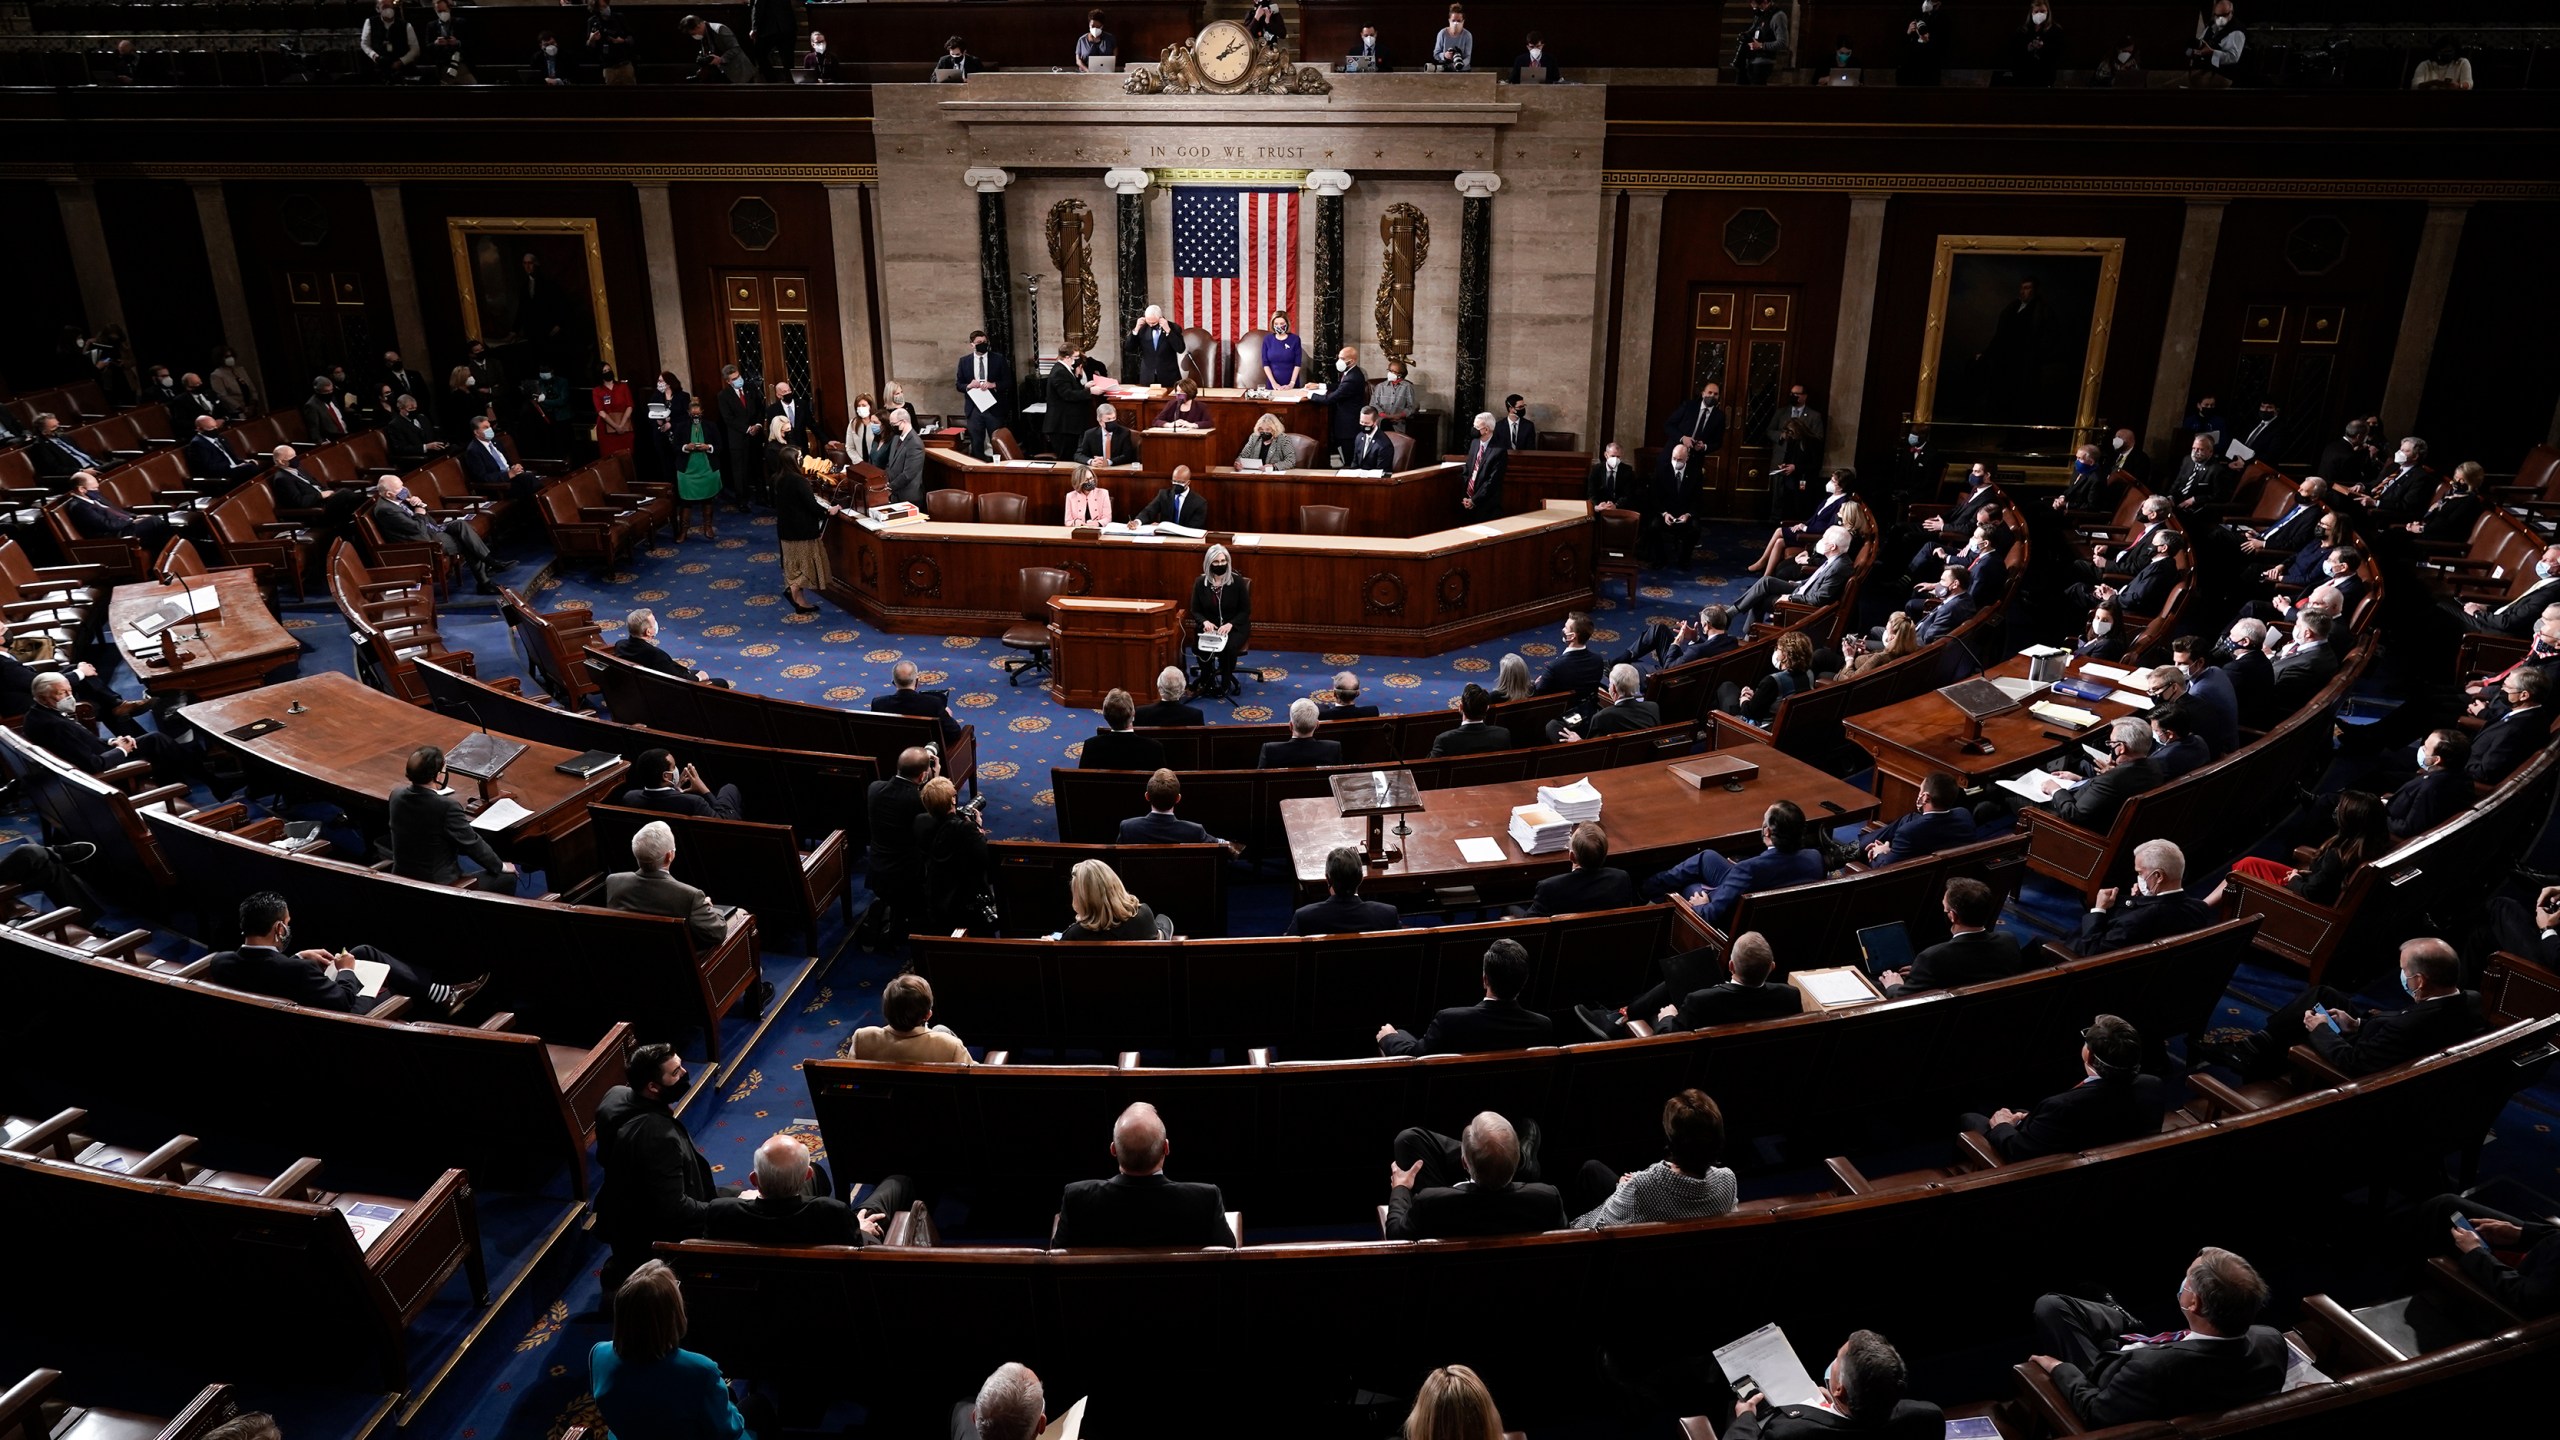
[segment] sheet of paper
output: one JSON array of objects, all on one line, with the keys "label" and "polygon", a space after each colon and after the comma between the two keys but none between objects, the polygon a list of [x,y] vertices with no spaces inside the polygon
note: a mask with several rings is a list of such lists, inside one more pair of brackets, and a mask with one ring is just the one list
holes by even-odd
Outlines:
[{"label": "sheet of paper", "polygon": [[1999,1440],[2000,1433],[1994,1420],[1986,1416],[1952,1418],[1946,1419],[1943,1440]]},{"label": "sheet of paper", "polygon": [[1806,992],[1821,1005],[1830,1006],[1859,1003],[1876,998],[1874,992],[1853,972],[1843,970],[1829,973],[1807,973],[1799,977]]},{"label": "sheet of paper", "polygon": [[2062,655],[2068,653],[2064,648],[2049,645],[2039,644],[2022,648],[2017,654],[2030,658],[2043,658]]},{"label": "sheet of paper", "polygon": [[1599,801],[1602,797],[1586,776],[1568,787],[1541,787],[1541,794],[1554,801],[1570,805]]},{"label": "sheet of paper", "polygon": [[1793,1351],[1781,1329],[1774,1322],[1714,1351],[1716,1360],[1729,1380],[1751,1377],[1773,1405],[1814,1404],[1822,1394]]},{"label": "sheet of paper", "polygon": [[387,964],[358,958],[354,962],[354,972],[362,982],[359,994],[369,998],[378,998],[382,992],[382,987],[390,972]]},{"label": "sheet of paper", "polygon": [[398,1208],[366,1203],[352,1204],[342,1213],[361,1250],[367,1250],[404,1213]]},{"label": "sheet of paper", "polygon": [[2129,690],[2118,689],[2111,692],[2107,697],[2110,701],[2139,710],[2151,710],[2155,703],[2150,696]]},{"label": "sheet of paper", "polygon": [[996,404],[993,390],[972,390],[967,392],[969,404],[981,412],[991,409]]},{"label": "sheet of paper", "polygon": [[486,806],[470,821],[473,828],[487,832],[503,831],[531,816],[533,812],[510,798],[501,798]]},{"label": "sheet of paper", "polygon": [[1039,1440],[1079,1440],[1081,1427],[1085,1415],[1089,1396],[1078,1400],[1062,1415],[1045,1426],[1040,1433]]},{"label": "sheet of paper", "polygon": [[1457,840],[1456,844],[1462,859],[1471,864],[1500,863],[1505,857],[1500,841],[1487,837],[1465,837]]},{"label": "sheet of paper", "polygon": [[2029,713],[2051,722],[2076,728],[2083,728],[2095,724],[2100,717],[2095,713],[2076,707],[2063,705],[2048,701],[2040,701],[2028,706]]},{"label": "sheet of paper", "polygon": [[1207,532],[1202,529],[1171,522],[1162,522],[1156,527],[1161,534],[1192,538],[1204,538]]},{"label": "sheet of paper", "polygon": [[2103,766],[2108,763],[2111,758],[2109,754],[2094,746],[2084,744],[2081,748],[2086,756],[2090,759],[2091,763]]},{"label": "sheet of paper", "polygon": [[1486,537],[1499,538],[1503,532],[1494,527],[1481,524],[1470,524],[1461,528],[1473,533]]},{"label": "sheet of paper", "polygon": [[1257,546],[1261,537],[1257,534],[1245,534],[1234,537],[1231,543],[1237,548]]},{"label": "sheet of paper", "polygon": [[2245,462],[2255,459],[2257,452],[2242,441],[2232,440],[2225,448],[2225,457]]},{"label": "sheet of paper", "polygon": [[2128,683],[2134,678],[2131,671],[2095,662],[2084,662],[2080,670],[2084,676],[2102,680],[2118,686]]},{"label": "sheet of paper", "polygon": [[1993,682],[2003,693],[2013,700],[2022,701],[2048,688],[2047,683],[2018,677],[1995,677]]}]

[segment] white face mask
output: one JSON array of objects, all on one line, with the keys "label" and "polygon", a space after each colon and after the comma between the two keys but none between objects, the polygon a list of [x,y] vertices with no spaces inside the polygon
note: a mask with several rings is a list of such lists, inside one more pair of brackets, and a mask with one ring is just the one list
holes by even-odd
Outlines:
[{"label": "white face mask", "polygon": [[2395,463],[2406,466],[2412,463],[2412,452],[2404,448],[2395,452]]},{"label": "white face mask", "polygon": [[812,49],[813,53],[821,55],[825,54],[828,48],[826,42],[813,42]]},{"label": "white face mask", "polygon": [[2116,60],[2119,65],[2128,65],[2132,63],[2133,55],[2131,51],[2121,51],[2117,53]]},{"label": "white face mask", "polygon": [[78,703],[77,696],[67,691],[53,703],[53,708],[59,712],[68,715],[76,714]]},{"label": "white face mask", "polygon": [[1773,651],[1771,659],[1772,670],[1782,672],[1787,668],[1784,653]]},{"label": "white face mask", "polygon": [[2108,616],[2098,615],[2091,620],[2090,627],[2092,635],[2105,635],[2111,631],[2113,622]]},{"label": "white face mask", "polygon": [[2038,9],[2031,11],[2031,19],[2035,22],[2041,24],[2047,19],[2049,11]]},{"label": "white face mask", "polygon": [[857,414],[861,417],[867,417],[871,415],[872,411],[872,407],[867,404],[857,406]]},{"label": "white face mask", "polygon": [[1094,25],[1089,27],[1088,33],[1090,37],[1098,39],[1102,34],[1102,28],[1098,25]]},{"label": "white face mask", "polygon": [[1907,434],[1906,439],[1908,445],[1917,446],[1922,443],[1922,438],[1917,432]]},{"label": "white face mask", "polygon": [[542,46],[543,54],[547,57],[556,57],[558,53],[558,46],[554,44]]}]

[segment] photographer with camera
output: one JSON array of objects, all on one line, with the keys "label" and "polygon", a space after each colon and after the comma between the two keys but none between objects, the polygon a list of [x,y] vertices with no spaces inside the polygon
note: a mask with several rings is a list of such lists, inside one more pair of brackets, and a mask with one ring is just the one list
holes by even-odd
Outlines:
[{"label": "photographer with camera", "polygon": [[992,886],[992,868],[983,819],[983,796],[965,806],[957,804],[957,787],[949,778],[938,776],[922,787],[923,812],[914,822],[915,845],[923,860],[923,903],[926,927],[931,933],[946,934],[963,929],[983,937],[997,934],[998,920]]}]

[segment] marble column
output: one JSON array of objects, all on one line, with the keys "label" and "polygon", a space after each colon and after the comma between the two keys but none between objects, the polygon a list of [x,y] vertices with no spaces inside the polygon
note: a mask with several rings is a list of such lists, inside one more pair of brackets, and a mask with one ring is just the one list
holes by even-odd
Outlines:
[{"label": "marble column", "polygon": [[87,180],[54,180],[53,187],[81,301],[85,328],[91,333],[124,323],[120,297],[93,185]]},{"label": "marble column", "polygon": [[2415,424],[2435,346],[2469,207],[2469,201],[2431,203],[2427,212],[2380,408],[2387,429],[2404,433]]},{"label": "marble column", "polygon": [[257,349],[255,329],[238,259],[237,249],[221,181],[194,181],[191,186],[207,255],[208,267],[224,338],[262,395],[269,393]]},{"label": "marble column", "polygon": [[1449,435],[1464,435],[1474,416],[1486,409],[1486,368],[1489,334],[1492,233],[1492,197],[1503,185],[1502,177],[1491,171],[1460,171],[1454,182],[1463,198],[1454,395]]},{"label": "marble column", "polygon": [[685,316],[668,184],[664,182],[634,182],[642,226],[643,254],[649,277],[653,325],[659,368],[689,380],[694,378]]},{"label": "marble column", "polygon": [[1888,192],[1853,192],[1830,381],[1819,408],[1828,416],[1825,460],[1828,465],[1853,465],[1857,452],[1873,326],[1873,316]]},{"label": "marble column", "polygon": [[1330,363],[1344,344],[1344,196],[1354,181],[1346,171],[1326,169],[1309,172],[1305,183],[1315,193],[1314,272],[1316,312],[1308,353],[1310,373],[1317,372]]},{"label": "marble column", "polygon": [[2187,202],[2177,267],[2163,323],[2162,340],[2148,411],[2137,441],[2147,449],[2167,442],[2186,405],[2192,382],[2202,322],[2208,297],[2227,200],[2191,198]]},{"label": "marble column", "polygon": [[1601,441],[1616,439],[1631,459],[1649,440],[1649,409],[1654,358],[1662,225],[1667,195],[1659,190],[1630,191],[1625,234],[1622,292],[1618,302],[1618,365],[1612,433]]},{"label": "marble column", "polygon": [[1152,183],[1151,173],[1142,168],[1121,167],[1107,170],[1102,180],[1116,196],[1116,275],[1119,352],[1117,375],[1134,379],[1139,364],[1134,332],[1146,309],[1149,280],[1145,196]]},{"label": "marble column", "polygon": [[1014,354],[1009,247],[1003,193],[1015,177],[1001,168],[980,166],[967,169],[961,179],[978,194],[982,321],[992,350],[1005,357],[1020,371],[1032,358]]},{"label": "marble column", "polygon": [[429,354],[405,218],[405,211],[399,182],[368,182],[376,222],[377,242],[383,261],[396,339],[404,356],[415,367]]},{"label": "marble column", "polygon": [[875,318],[863,218],[863,184],[856,182],[827,182],[841,365],[845,393],[821,407],[821,413],[834,415],[839,423],[851,423],[853,395],[863,393],[877,395],[885,378],[873,373]]}]

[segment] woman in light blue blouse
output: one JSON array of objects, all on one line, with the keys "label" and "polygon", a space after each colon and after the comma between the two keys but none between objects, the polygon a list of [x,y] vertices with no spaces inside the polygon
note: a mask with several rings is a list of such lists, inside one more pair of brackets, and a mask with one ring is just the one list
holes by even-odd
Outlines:
[{"label": "woman in light blue blouse", "polygon": [[671,1269],[654,1259],[635,1269],[614,1297],[614,1339],[596,1344],[590,1352],[591,1394],[616,1440],[753,1440],[716,1361],[679,1347],[687,1326],[680,1286]]}]

